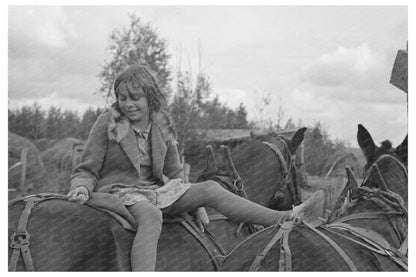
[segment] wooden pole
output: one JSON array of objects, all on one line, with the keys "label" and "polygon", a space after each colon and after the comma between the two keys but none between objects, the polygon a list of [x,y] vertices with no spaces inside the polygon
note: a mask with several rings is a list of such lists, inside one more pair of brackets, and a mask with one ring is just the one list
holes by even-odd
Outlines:
[{"label": "wooden pole", "polygon": [[187,182],[189,182],[190,168],[191,168],[190,164],[186,163],[185,162],[183,166],[184,170],[184,174],[185,180]]},{"label": "wooden pole", "polygon": [[26,176],[27,158],[27,148],[23,148],[21,154],[22,171],[21,175],[20,184],[20,189],[19,187],[20,194],[24,194],[26,191],[25,186]]}]

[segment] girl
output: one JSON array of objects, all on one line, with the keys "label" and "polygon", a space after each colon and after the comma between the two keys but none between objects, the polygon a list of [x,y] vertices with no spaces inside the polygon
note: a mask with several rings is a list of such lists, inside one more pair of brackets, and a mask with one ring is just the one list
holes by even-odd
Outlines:
[{"label": "girl", "polygon": [[192,184],[185,181],[176,145],[176,138],[167,116],[161,110],[164,97],[153,73],[144,66],[133,66],[128,68],[115,79],[114,86],[116,101],[109,111],[101,114],[92,128],[80,164],[74,169],[71,179],[71,189],[68,194],[72,200],[82,203],[88,200],[92,192],[106,192],[117,196],[136,219],[138,227],[131,250],[131,266],[133,271],[155,271],[158,238],[161,232],[163,214],[177,214],[197,210],[196,214],[197,220],[208,223],[206,215],[201,207],[210,206],[231,219],[268,226],[293,218],[293,211],[278,211],[269,209],[242,198],[224,189],[214,181]]}]

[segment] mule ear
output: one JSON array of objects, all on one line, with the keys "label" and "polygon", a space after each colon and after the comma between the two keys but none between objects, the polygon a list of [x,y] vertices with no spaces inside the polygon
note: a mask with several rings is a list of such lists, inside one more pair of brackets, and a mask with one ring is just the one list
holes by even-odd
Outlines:
[{"label": "mule ear", "polygon": [[372,160],[374,153],[376,149],[376,146],[370,134],[364,126],[358,123],[357,141],[366,158],[367,162],[371,160]]},{"label": "mule ear", "polygon": [[307,128],[305,127],[298,129],[295,133],[291,139],[291,146],[290,146],[292,154],[294,154],[297,149],[302,142],[304,138],[304,134]]},{"label": "mule ear", "polygon": [[408,135],[406,135],[406,136],[402,143],[398,146],[396,148],[394,152],[407,166],[408,158]]}]

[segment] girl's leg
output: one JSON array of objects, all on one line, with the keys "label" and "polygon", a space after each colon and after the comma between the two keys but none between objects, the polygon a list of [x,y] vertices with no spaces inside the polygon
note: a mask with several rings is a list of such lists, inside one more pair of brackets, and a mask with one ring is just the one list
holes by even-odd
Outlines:
[{"label": "girl's leg", "polygon": [[213,208],[230,218],[237,221],[264,225],[267,226],[273,225],[286,220],[291,219],[293,215],[292,211],[279,211],[270,209],[240,197],[226,190],[216,182],[212,181],[207,181],[201,183],[193,184],[171,207],[170,213],[174,214],[179,213],[192,211],[201,206],[208,206]]},{"label": "girl's leg", "polygon": [[162,218],[162,211],[154,205],[146,201],[141,201],[131,206],[127,206],[130,212],[136,219],[138,224],[138,228],[134,239],[131,251],[131,265],[132,271],[154,271],[156,266],[157,244],[161,231],[163,219]]}]

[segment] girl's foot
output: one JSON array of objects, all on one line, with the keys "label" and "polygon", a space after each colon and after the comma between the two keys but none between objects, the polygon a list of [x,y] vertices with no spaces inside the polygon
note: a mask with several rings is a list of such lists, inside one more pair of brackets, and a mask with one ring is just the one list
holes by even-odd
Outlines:
[{"label": "girl's foot", "polygon": [[318,190],[308,199],[303,203],[299,205],[294,207],[293,210],[294,217],[299,218],[309,224],[313,226],[318,226],[323,222],[318,217],[324,217],[324,212],[325,194],[323,190]]}]

